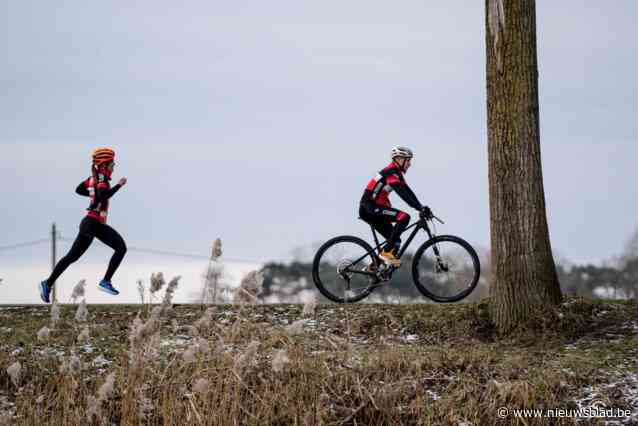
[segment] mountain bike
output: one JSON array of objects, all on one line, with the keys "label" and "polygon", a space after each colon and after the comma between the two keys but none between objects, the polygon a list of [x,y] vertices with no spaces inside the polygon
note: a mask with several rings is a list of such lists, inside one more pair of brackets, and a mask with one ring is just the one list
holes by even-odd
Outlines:
[{"label": "mountain bike", "polygon": [[[435,216],[427,217],[422,212],[418,220],[405,229],[404,233],[413,228],[412,232],[397,254],[397,258],[401,258],[419,231],[427,232],[428,238],[415,252],[412,263],[412,279],[417,289],[426,297],[436,302],[444,303],[460,301],[469,295],[477,285],[480,275],[480,264],[478,256],[472,246],[461,238],[450,235],[435,235],[434,219],[443,224],[442,220]],[[371,226],[375,247],[371,247],[365,240],[354,236],[338,236],[324,243],[318,250],[313,261],[312,276],[317,289],[329,300],[339,303],[352,303],[360,301],[372,293],[376,288],[390,283],[394,271],[399,268],[386,265],[378,255],[386,241],[379,243],[376,230]]]}]

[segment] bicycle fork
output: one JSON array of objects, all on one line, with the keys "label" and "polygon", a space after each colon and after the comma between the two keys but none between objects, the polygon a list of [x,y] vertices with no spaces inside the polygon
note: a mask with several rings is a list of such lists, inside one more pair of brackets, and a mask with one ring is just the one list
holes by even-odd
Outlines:
[{"label": "bicycle fork", "polygon": [[433,244],[433,250],[435,254],[437,267],[436,265],[436,271],[439,272],[443,271],[444,272],[449,272],[449,267],[446,262],[445,263],[441,257],[437,244]]}]

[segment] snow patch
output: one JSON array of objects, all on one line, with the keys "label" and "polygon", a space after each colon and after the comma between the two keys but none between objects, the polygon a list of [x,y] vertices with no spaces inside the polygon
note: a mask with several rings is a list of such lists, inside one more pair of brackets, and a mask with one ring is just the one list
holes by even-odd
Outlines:
[{"label": "snow patch", "polygon": [[431,390],[427,389],[426,392],[434,401],[440,400],[441,396],[435,392]]},{"label": "snow patch", "polygon": [[419,337],[418,335],[414,334],[409,334],[411,335],[402,336],[402,340],[409,343],[409,342],[413,342],[418,341]]},{"label": "snow patch", "polygon": [[102,367],[107,366],[113,363],[113,362],[107,359],[104,356],[100,355],[92,361],[92,365],[99,368]]},{"label": "snow patch", "polygon": [[629,417],[613,420],[605,421],[604,425],[615,425],[636,424],[638,421],[638,374],[631,372],[615,372],[607,374],[610,380],[608,383],[592,386],[587,386],[581,389],[581,397],[574,400],[578,407],[581,408],[596,406],[607,408],[602,402],[606,394],[610,392],[618,393],[625,404],[625,408],[631,409],[631,413]]}]

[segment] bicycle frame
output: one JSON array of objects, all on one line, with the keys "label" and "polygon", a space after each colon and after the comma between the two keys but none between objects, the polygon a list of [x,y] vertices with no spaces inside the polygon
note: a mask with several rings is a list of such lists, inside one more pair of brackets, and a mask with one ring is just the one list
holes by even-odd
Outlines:
[{"label": "bicycle frame", "polygon": [[[412,232],[397,254],[397,258],[401,258],[404,253],[407,249],[419,230],[420,229],[425,230],[428,235],[429,240],[433,237],[432,233],[428,225],[426,220],[421,219],[406,228],[401,235],[403,235],[409,228],[415,228]],[[372,231],[375,242],[377,245],[373,250],[377,250],[388,241],[386,240],[379,244],[378,242],[376,230],[371,226]]]},{"label": "bicycle frame", "polygon": [[[406,228],[401,235],[402,235],[411,228],[415,228],[412,232],[397,254],[397,258],[401,258],[401,257],[407,249],[419,230],[421,229],[425,230],[428,235],[429,240],[434,237],[428,225],[426,220],[420,218],[419,220]],[[388,240],[385,240],[379,244],[377,236],[376,231],[370,224],[372,231],[373,235],[376,246],[372,250],[365,253],[364,255],[352,262],[353,265],[359,262],[369,255],[369,254],[379,250]],[[359,271],[355,271],[366,275],[377,276],[373,273]],[[439,252],[436,249],[435,252]]]}]

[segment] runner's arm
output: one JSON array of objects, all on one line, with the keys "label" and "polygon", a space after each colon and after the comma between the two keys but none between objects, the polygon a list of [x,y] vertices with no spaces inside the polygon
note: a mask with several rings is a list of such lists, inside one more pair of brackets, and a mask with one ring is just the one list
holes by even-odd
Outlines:
[{"label": "runner's arm", "polygon": [[117,184],[109,188],[106,183],[99,183],[97,189],[96,194],[96,198],[101,201],[110,199],[121,187],[121,185]]},{"label": "runner's arm", "polygon": [[90,195],[88,190],[86,186],[86,180],[84,180],[77,186],[75,192],[80,195],[82,196],[86,196],[88,197]]}]

